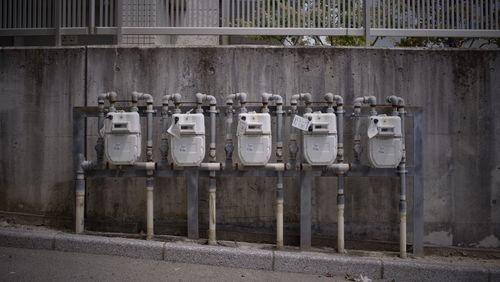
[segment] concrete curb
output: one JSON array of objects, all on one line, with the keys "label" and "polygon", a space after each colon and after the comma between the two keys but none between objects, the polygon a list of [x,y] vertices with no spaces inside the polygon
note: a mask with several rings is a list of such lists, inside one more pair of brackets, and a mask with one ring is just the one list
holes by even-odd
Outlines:
[{"label": "concrete curb", "polygon": [[0,247],[7,247],[54,250],[59,251],[97,254],[185,263],[201,264],[273,271],[304,273],[321,275],[330,274],[336,276],[344,276],[348,274],[352,277],[357,277],[361,274],[372,279],[379,279],[401,281],[500,281],[500,266],[492,264],[480,264],[450,263],[420,259],[408,259],[404,260],[395,258],[356,257],[344,255],[308,252],[297,252],[266,250],[249,247],[228,247],[199,245],[195,243],[147,241],[135,239],[113,238],[100,236],[78,235],[52,231],[41,231],[9,229],[0,229]]}]

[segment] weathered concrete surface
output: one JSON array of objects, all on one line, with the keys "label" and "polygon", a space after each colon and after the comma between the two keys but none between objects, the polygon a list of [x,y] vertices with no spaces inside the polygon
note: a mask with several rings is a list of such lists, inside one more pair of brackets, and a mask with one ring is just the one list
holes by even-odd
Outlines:
[{"label": "weathered concrete surface", "polygon": [[50,223],[52,216],[69,220],[72,215],[73,183],[72,142],[72,106],[85,104],[85,48],[49,48],[45,49],[25,48],[1,48],[0,54],[0,211],[23,213],[45,216],[42,222]]},{"label": "weathered concrete surface", "polygon": [[[312,92],[316,101],[321,101],[325,91],[343,95],[348,105],[356,95],[376,95],[380,100],[394,94],[404,97],[410,106],[425,107],[426,130],[424,140],[425,231],[429,244],[475,245],[487,238],[489,243],[500,237],[500,117],[500,52],[481,50],[433,50],[399,49],[218,47],[127,48],[93,47],[87,49],[87,72],[72,93],[87,93],[87,99],[79,104],[96,105],[97,93],[114,89],[125,100],[133,90],[153,93],[157,106],[163,93],[181,92],[185,101],[193,101],[196,91],[216,95],[220,105],[227,93],[248,92],[250,101],[260,101],[259,94],[264,91],[278,93],[287,99],[295,92]],[[246,240],[274,240],[274,178],[218,179],[217,222],[225,237]],[[398,235],[397,197],[398,189],[397,179],[370,178],[360,179],[348,178],[346,185],[346,239],[397,241]],[[138,232],[144,229],[145,195],[143,179],[94,179],[88,184],[87,220],[92,230],[114,230]],[[66,178],[64,193],[56,194],[58,182],[52,179],[42,190],[51,197],[32,199],[34,178],[28,183],[30,169],[11,165],[5,161],[17,158],[9,151],[2,151],[2,180],[0,210],[14,212],[24,211],[17,206],[21,198],[34,208],[28,212],[53,215],[46,206],[60,207],[55,214],[71,217],[71,156],[66,148],[66,154],[45,153],[48,161],[59,155],[67,161],[56,160],[50,175]],[[183,235],[186,231],[186,200],[184,179],[158,179],[155,191],[156,232]],[[313,243],[336,238],[335,178],[317,179],[313,195]],[[296,180],[285,179],[285,226],[287,243],[297,242],[299,215],[299,188]],[[1,49],[1,104],[3,108],[15,92],[4,85],[20,91],[20,87],[6,79],[4,73],[17,77],[16,64],[5,62],[24,58],[11,58],[13,52],[24,54],[47,52],[46,59],[52,58],[50,49],[39,51],[31,49]],[[200,179],[200,222],[203,230],[207,222],[207,179]],[[59,76],[54,75],[43,82],[66,83],[84,66],[84,51],[79,66]],[[88,157],[94,156],[95,121],[88,121]],[[218,157],[223,158],[224,122],[219,119]],[[16,132],[10,123],[2,123],[2,140]],[[57,137],[71,134],[70,123],[57,130]],[[346,141],[347,160],[351,159],[351,143]],[[40,95],[50,97],[56,92],[45,89]],[[68,58],[55,57],[55,62],[67,62]],[[32,154],[26,154],[23,160],[34,160]],[[37,122],[55,111],[38,116]],[[24,123],[22,128],[29,128],[32,123]],[[345,140],[351,140],[349,129]],[[36,142],[33,147],[40,148],[41,144]],[[2,116],[10,116],[2,109]]]},{"label": "weathered concrete surface", "polygon": [[[16,228],[0,228],[0,250],[5,247],[72,252],[74,256],[82,256],[82,253],[115,256],[115,260],[122,261],[121,257],[194,264],[199,265],[210,265],[214,267],[226,267],[264,270],[276,272],[284,272],[303,273],[347,278],[358,278],[362,275],[376,281],[380,280],[411,281],[497,281],[499,276],[499,260],[488,260],[468,258],[452,258],[434,257],[401,259],[382,252],[366,252],[362,254],[349,254],[341,255],[323,250],[322,251],[296,252],[297,248],[288,248],[278,251],[261,244],[248,244],[227,246],[208,246],[195,243],[182,241],[172,242],[148,241],[144,240],[70,234],[63,232],[52,232],[45,230],[24,230]],[[229,245],[231,242],[220,242]]]}]

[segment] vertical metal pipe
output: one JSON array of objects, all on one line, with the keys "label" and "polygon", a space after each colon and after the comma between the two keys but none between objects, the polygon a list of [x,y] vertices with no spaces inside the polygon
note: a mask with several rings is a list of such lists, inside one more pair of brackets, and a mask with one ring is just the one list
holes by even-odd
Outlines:
[{"label": "vertical metal pipe", "polygon": [[276,202],[276,215],[277,231],[276,236],[277,240],[276,241],[276,245],[277,249],[282,249],[284,245],[283,232],[283,208],[284,204],[283,181],[283,172],[279,171],[278,173],[277,171],[277,179]]},{"label": "vertical metal pipe", "polygon": [[232,133],[233,114],[232,101],[231,103],[227,103],[226,116],[226,129],[225,148],[224,148],[226,155],[226,167],[231,167],[232,165],[232,154],[234,149]]},{"label": "vertical metal pipe", "polygon": [[406,160],[405,137],[405,115],[406,113],[404,107],[399,107],[399,115],[401,119],[401,129],[403,149],[403,156],[399,166],[398,170],[400,177],[400,201],[399,205],[400,219],[400,258],[407,258],[407,252],[406,248],[407,244],[406,227],[407,212],[406,191]]},{"label": "vertical metal pipe", "polygon": [[[277,236],[276,245],[278,249],[282,249],[284,245],[283,232],[283,207],[284,203],[283,182],[283,172],[278,170],[277,174],[276,207]],[[277,120],[276,124],[277,128],[277,140],[276,156],[278,164],[283,162],[283,114],[284,114],[281,100],[279,103],[277,100]]]},{"label": "vertical metal pipe", "polygon": [[85,148],[85,120],[84,116],[80,113],[73,113],[73,134],[74,138],[73,149],[73,153],[75,157],[74,163],[75,175],[75,233],[79,234],[84,232],[84,217],[85,195],[85,179],[84,170],[82,164],[84,160]]},{"label": "vertical metal pipe", "polygon": [[85,177],[83,168],[80,166],[83,161],[83,155],[79,154],[77,158],[79,162],[78,166],[76,170],[76,182],[75,195],[76,199],[75,206],[75,233],[80,234],[84,232],[84,218],[85,196]]},{"label": "vertical metal pipe", "polygon": [[147,146],[146,155],[148,163],[153,161],[153,115],[154,111],[153,109],[153,105],[152,101],[150,104],[148,101],[147,106],[147,111],[146,109],[147,117]]},{"label": "vertical metal pipe", "polygon": [[199,239],[198,218],[198,176],[199,172],[198,169],[187,168],[184,173],[187,184],[187,206],[188,212],[187,210],[188,222],[188,239]]},{"label": "vertical metal pipe", "polygon": [[338,215],[337,222],[338,227],[337,234],[337,251],[340,253],[345,253],[345,238],[344,240],[345,233],[344,222],[345,224],[344,213],[345,207],[344,184],[344,177],[342,173],[337,176],[337,217]]},{"label": "vertical metal pipe", "polygon": [[215,171],[210,171],[209,176],[209,219],[208,240],[208,244],[211,245],[215,245],[217,244],[216,237],[216,186]]},{"label": "vertical metal pipe", "polygon": [[147,212],[146,216],[147,222],[147,239],[149,240],[153,238],[154,234],[154,200],[153,196],[154,186],[154,177],[148,177],[146,180],[147,205]]},{"label": "vertical metal pipe", "polygon": [[98,167],[102,167],[103,162],[104,148],[104,137],[101,133],[101,129],[103,128],[104,120],[104,101],[99,100],[98,105],[99,110],[98,117],[97,135],[98,137],[97,142],[95,146],[96,156],[97,160],[96,163]]},{"label": "vertical metal pipe", "polygon": [[[210,171],[209,176],[209,219],[208,242],[209,245],[217,245],[216,236],[216,177],[215,179],[216,174],[215,171]],[[210,136],[210,149],[209,154],[210,162],[216,162],[216,121],[216,116],[217,112],[215,100],[212,100],[210,106],[210,127],[211,131]]]},{"label": "vertical metal pipe", "polygon": [[[343,172],[337,175],[337,208],[338,218],[337,222],[338,226],[337,239],[337,250],[340,254],[345,252],[345,242],[344,238],[345,234],[344,227],[344,214],[345,204],[344,187],[345,185]],[[337,108],[336,113],[337,117],[338,147],[337,163],[343,163],[344,161],[343,137],[344,133],[344,115],[343,104],[337,103]]]}]

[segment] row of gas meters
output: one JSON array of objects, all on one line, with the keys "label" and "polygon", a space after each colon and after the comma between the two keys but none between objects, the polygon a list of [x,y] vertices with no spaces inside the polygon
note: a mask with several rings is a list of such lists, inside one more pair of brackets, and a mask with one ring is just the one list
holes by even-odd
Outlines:
[{"label": "row of gas meters", "polygon": [[[105,143],[105,153],[109,162],[115,165],[130,165],[138,161],[141,154],[141,129],[139,112],[108,112],[104,123],[103,132]],[[305,161],[314,166],[321,166],[333,164],[337,157],[337,126],[336,115],[332,113],[313,112],[304,114],[296,127],[302,129],[303,153]],[[177,113],[172,115],[171,123],[168,130],[172,160],[176,166],[199,166],[205,156],[205,116],[201,113]],[[272,145],[271,114],[267,113],[248,112],[239,114],[236,133],[237,137],[237,151],[239,159],[244,166],[265,166],[271,157]],[[391,168],[399,166],[403,153],[403,142],[400,116],[377,115],[370,117],[366,135],[369,139],[368,144],[368,158],[372,166],[378,168]]]}]

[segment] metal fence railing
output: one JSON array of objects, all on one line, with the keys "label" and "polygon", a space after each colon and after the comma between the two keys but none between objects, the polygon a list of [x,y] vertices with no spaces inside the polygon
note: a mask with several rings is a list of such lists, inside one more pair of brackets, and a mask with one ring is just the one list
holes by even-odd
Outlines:
[{"label": "metal fence railing", "polygon": [[0,36],[55,35],[56,44],[60,44],[62,35],[97,35],[102,34],[115,35],[119,42],[127,42],[135,38],[143,38],[145,43],[151,43],[151,39],[158,35],[303,35],[350,36],[390,36],[405,37],[409,36],[434,37],[500,37],[500,0],[0,0]]}]

